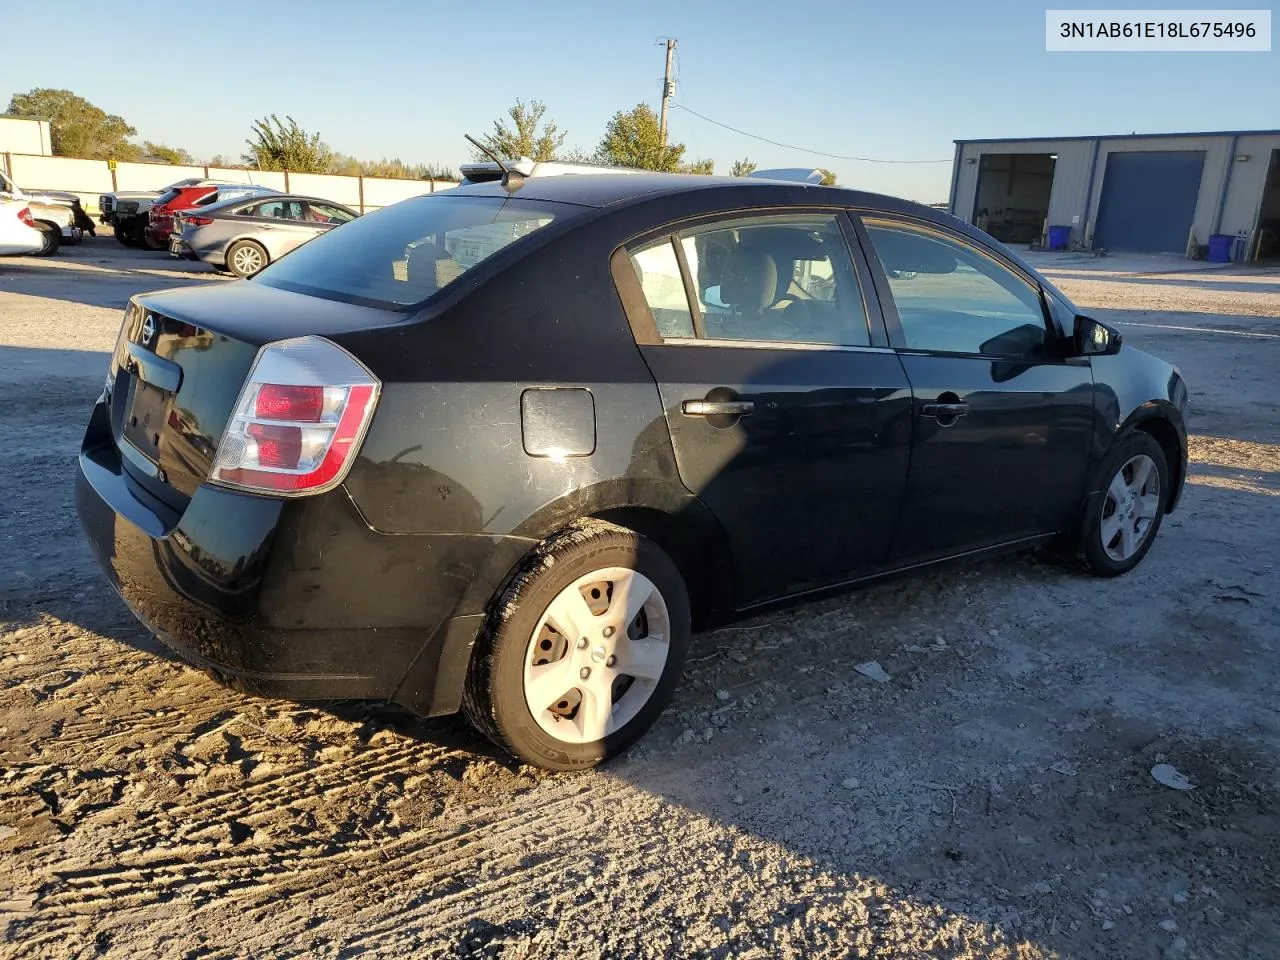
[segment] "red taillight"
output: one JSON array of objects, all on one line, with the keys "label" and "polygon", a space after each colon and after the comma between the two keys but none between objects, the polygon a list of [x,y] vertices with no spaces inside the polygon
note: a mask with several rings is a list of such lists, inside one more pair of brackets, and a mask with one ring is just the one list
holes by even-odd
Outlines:
[{"label": "red taillight", "polygon": [[188,224],[198,226],[204,226],[213,223],[213,218],[205,217],[179,215],[180,222],[185,225]]},{"label": "red taillight", "polygon": [[316,422],[320,421],[324,410],[325,390],[323,386],[305,385],[285,385],[268,383],[260,386],[255,403],[255,417],[263,419]]},{"label": "red taillight", "polygon": [[375,408],[381,383],[351,355],[327,340],[312,336],[266,345],[259,353],[218,448],[210,478],[215,482],[252,491],[296,495],[321,492],[339,484],[348,470]]},{"label": "red taillight", "polygon": [[34,226],[34,220],[29,208],[24,207],[18,214],[18,219],[28,226]]}]

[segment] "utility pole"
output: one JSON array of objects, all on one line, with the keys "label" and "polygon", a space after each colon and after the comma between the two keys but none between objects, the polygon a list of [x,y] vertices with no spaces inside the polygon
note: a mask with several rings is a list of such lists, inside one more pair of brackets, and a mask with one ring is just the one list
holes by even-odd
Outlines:
[{"label": "utility pole", "polygon": [[666,38],[666,58],[661,100],[660,117],[660,132],[661,144],[665,148],[667,141],[667,131],[668,103],[675,91],[675,83],[672,75],[673,57],[677,42],[675,38]]}]

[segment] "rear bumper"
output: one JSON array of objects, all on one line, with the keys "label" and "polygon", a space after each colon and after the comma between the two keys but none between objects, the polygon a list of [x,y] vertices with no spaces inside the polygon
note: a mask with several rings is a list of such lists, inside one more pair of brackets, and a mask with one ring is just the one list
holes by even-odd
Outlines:
[{"label": "rear bumper", "polygon": [[483,606],[472,599],[493,592],[473,574],[500,567],[525,543],[507,538],[455,537],[388,537],[367,528],[342,488],[313,499],[286,502],[202,485],[180,516],[149,497],[123,469],[109,435],[104,406],[99,403],[78,461],[76,483],[77,510],[92,551],[112,585],[139,619],[168,646],[227,685],[252,694],[296,700],[349,699],[392,700],[425,716],[457,711],[472,645],[483,621]]}]

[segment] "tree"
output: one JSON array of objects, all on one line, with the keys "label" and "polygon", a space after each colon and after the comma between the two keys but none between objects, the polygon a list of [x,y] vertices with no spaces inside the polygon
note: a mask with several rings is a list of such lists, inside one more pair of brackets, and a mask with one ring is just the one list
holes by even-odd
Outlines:
[{"label": "tree", "polygon": [[613,116],[597,149],[597,156],[600,161],[611,164],[665,172],[675,172],[680,170],[685,148],[683,144],[669,142],[664,146],[662,142],[659,120],[653,109],[646,104],[641,103],[629,111],[619,111]]},{"label": "tree", "polygon": [[703,159],[689,163],[681,164],[678,169],[681,173],[705,175],[710,175],[714,174],[714,161],[710,159]]},{"label": "tree", "polygon": [[578,145],[566,150],[559,151],[554,159],[558,161],[573,163],[584,163],[588,164],[601,162],[598,154],[584,149]]},{"label": "tree", "polygon": [[120,116],[108,114],[85,99],[66,89],[36,88],[26,93],[13,95],[6,114],[13,116],[50,121],[52,148],[55,154],[90,159],[131,159],[139,155],[138,147],[126,139],[137,132]]},{"label": "tree", "polygon": [[298,172],[325,172],[329,166],[330,150],[321,140],[319,133],[307,134],[290,115],[285,117],[285,122],[273,114],[255,122],[251,128],[252,138],[245,140],[250,152],[243,156],[245,163],[263,170],[288,170]]},{"label": "tree", "polygon": [[329,158],[328,172],[341,175],[407,179],[438,179],[458,181],[460,177],[446,166],[438,164],[407,164],[398,158],[375,161],[363,161],[351,156],[339,153],[332,153]]},{"label": "tree", "polygon": [[818,168],[818,172],[823,176],[820,182],[821,185],[832,186],[836,185],[837,177],[834,172],[826,168]]},{"label": "tree", "polygon": [[194,159],[190,153],[184,149],[170,147],[166,145],[145,140],[141,151],[145,156],[163,159],[170,164],[187,165],[194,163]]},{"label": "tree", "polygon": [[[563,145],[567,136],[567,131],[561,131],[553,121],[542,122],[547,108],[543,102],[536,100],[526,103],[518,99],[506,112],[511,124],[505,118],[494,121],[492,133],[480,139],[499,158],[517,158],[525,157],[539,162],[552,160]],[[476,160],[488,159],[481,151],[475,150],[473,154]]]},{"label": "tree", "polygon": [[734,162],[731,168],[730,175],[734,177],[747,177],[757,169],[757,163],[747,158],[745,158]]}]

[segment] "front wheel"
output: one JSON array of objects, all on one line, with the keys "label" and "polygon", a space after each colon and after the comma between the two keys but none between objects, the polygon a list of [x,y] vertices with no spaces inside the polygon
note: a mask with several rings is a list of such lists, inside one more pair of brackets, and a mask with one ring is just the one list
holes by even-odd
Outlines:
[{"label": "front wheel", "polygon": [[690,640],[690,610],[686,587],[676,565],[654,542],[630,530],[597,521],[585,521],[548,542],[501,593],[470,665],[463,705],[467,718],[484,734],[522,760],[552,770],[585,769],[623,751],[652,725],[673,695]]},{"label": "front wheel", "polygon": [[1139,564],[1150,549],[1161,524],[1170,492],[1168,466],[1163,450],[1153,437],[1143,431],[1135,431],[1117,441],[1099,469],[1099,494],[1094,497],[1086,510],[1081,537],[1081,549],[1086,570],[1098,576],[1113,577],[1127,572]]}]

